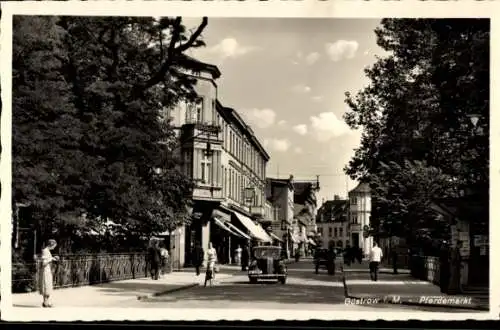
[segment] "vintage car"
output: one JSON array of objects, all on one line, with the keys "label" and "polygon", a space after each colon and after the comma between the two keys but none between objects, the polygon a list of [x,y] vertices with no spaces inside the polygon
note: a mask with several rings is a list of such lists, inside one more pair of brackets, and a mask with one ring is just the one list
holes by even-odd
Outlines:
[{"label": "vintage car", "polygon": [[250,283],[255,283],[259,280],[270,280],[275,279],[284,284],[286,283],[287,273],[287,268],[281,254],[281,247],[277,246],[259,246],[253,248],[252,259],[248,272]]},{"label": "vintage car", "polygon": [[315,252],[314,257],[315,273],[317,274],[319,273],[319,269],[322,268],[326,269],[330,275],[334,275],[335,271],[335,259],[336,255],[329,256],[329,254],[328,249],[320,248],[318,248]]}]

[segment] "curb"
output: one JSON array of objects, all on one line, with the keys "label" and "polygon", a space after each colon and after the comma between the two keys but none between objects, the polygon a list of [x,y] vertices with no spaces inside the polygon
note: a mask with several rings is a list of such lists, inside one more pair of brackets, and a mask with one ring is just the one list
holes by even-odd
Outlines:
[{"label": "curb", "polygon": [[151,298],[160,296],[180,291],[192,288],[201,285],[198,283],[192,283],[188,284],[182,285],[181,286],[170,289],[152,293],[153,294],[141,295],[137,296],[138,301],[139,300],[145,300]]},{"label": "curb", "polygon": [[[181,285],[177,287],[145,295],[138,295],[137,298],[139,300],[146,300],[151,298],[165,295],[188,289],[202,285],[198,282],[195,283],[192,283]],[[235,275],[229,275],[227,276],[222,278],[221,281],[223,281],[233,277]]]},{"label": "curb", "polygon": [[[405,301],[398,302],[388,301],[387,304],[398,305],[414,306],[425,307],[435,307],[448,308],[468,310],[485,311],[490,311],[490,308],[485,307],[481,306],[465,306],[457,305],[435,304],[426,304],[413,302]],[[343,267],[341,267],[342,279],[343,284],[344,288],[344,297],[351,299],[360,299],[362,298],[350,295],[346,281],[346,276]]]}]

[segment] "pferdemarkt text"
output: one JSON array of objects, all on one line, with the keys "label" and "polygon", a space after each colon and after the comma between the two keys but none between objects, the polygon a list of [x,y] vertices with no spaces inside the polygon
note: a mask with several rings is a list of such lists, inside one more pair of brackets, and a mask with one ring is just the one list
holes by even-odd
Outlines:
[{"label": "pferdemarkt text", "polygon": [[[447,305],[453,304],[456,305],[465,305],[472,304],[472,297],[459,297],[437,296],[420,296],[418,297],[414,297],[412,298],[406,297],[405,301],[411,303],[438,305],[440,304]],[[370,305],[382,303],[390,303],[394,304],[403,303],[401,297],[396,295],[389,295],[382,297],[371,297],[349,298],[345,298],[345,304],[352,305]]]}]

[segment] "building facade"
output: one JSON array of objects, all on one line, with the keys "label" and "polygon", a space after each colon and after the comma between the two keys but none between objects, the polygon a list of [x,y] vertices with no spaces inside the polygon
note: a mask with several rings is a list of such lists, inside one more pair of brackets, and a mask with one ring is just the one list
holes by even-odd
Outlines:
[{"label": "building facade", "polygon": [[195,88],[198,98],[194,101],[181,103],[175,108],[169,111],[169,120],[178,130],[179,146],[176,150],[176,156],[180,161],[180,167],[184,174],[193,179],[194,187],[192,195],[193,202],[192,220],[190,225],[184,225],[176,229],[171,236],[172,259],[180,265],[191,265],[193,247],[199,243],[206,252],[210,241],[217,250],[220,263],[229,263],[233,261],[234,250],[240,245],[268,243],[273,241],[260,224],[266,222],[265,188],[266,166],[269,156],[251,129],[234,109],[223,106],[217,99],[217,88],[216,80],[221,76],[216,66],[192,60],[194,69],[190,71],[184,70],[185,74],[198,79]]},{"label": "building facade", "polygon": [[317,194],[320,188],[319,178],[315,181],[307,181],[293,182],[294,190],[294,217],[292,225],[292,232],[293,250],[298,249],[302,255],[305,255],[314,244],[313,238],[316,236]]},{"label": "building facade", "polygon": [[266,196],[267,200],[272,206],[275,220],[272,225],[272,230],[274,234],[281,239],[280,243],[287,256],[290,256],[293,245],[289,232],[289,230],[292,226],[294,215],[294,196],[293,175],[288,179],[284,179],[266,178]]},{"label": "building facade", "polygon": [[349,228],[351,245],[361,248],[365,257],[368,256],[373,244],[373,238],[370,234],[371,198],[370,188],[367,183],[360,183],[358,186],[349,192]]},{"label": "building facade", "polygon": [[348,200],[342,200],[339,196],[335,196],[333,200],[324,201],[322,205],[318,210],[316,225],[317,223],[319,242],[321,243],[321,247],[328,248],[331,242],[337,247],[342,249],[350,246],[350,237],[348,217],[349,205]]}]

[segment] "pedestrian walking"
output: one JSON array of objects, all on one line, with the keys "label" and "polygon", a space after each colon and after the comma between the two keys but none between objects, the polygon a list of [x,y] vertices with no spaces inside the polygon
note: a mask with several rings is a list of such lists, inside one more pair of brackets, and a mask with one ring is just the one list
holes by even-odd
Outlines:
[{"label": "pedestrian walking", "polygon": [[347,266],[350,266],[351,262],[351,248],[348,244],[345,249],[343,254],[344,262]]},{"label": "pedestrian walking", "polygon": [[330,245],[327,254],[327,264],[328,274],[330,275],[334,275],[335,273],[335,261],[336,257],[335,248],[333,245]]},{"label": "pedestrian walking", "polygon": [[356,259],[360,265],[362,262],[363,256],[363,252],[361,248],[356,248]]},{"label": "pedestrian walking", "polygon": [[382,250],[375,241],[372,248],[370,252],[370,260],[369,265],[370,273],[370,277],[372,281],[377,281],[378,279],[378,268],[380,263],[383,256],[383,254]]},{"label": "pedestrian walking", "polygon": [[161,256],[157,241],[152,241],[149,248],[148,249],[148,262],[149,260],[151,278],[154,280],[158,280],[159,279],[159,275],[161,264]]},{"label": "pedestrian walking", "polygon": [[197,242],[194,249],[193,250],[192,258],[193,264],[196,270],[196,275],[199,276],[200,274],[200,267],[202,266],[204,259],[204,251],[199,242]]},{"label": "pedestrian walking", "polygon": [[250,260],[250,248],[247,243],[243,249],[242,254],[242,262],[241,260],[242,271],[246,271],[248,267]]},{"label": "pedestrian walking", "polygon": [[160,275],[166,273],[166,268],[169,258],[169,253],[165,246],[162,246],[160,249],[161,264],[161,268]]},{"label": "pedestrian walking", "polygon": [[54,250],[58,243],[53,239],[49,239],[46,244],[42,251],[40,263],[39,276],[40,274],[39,283],[39,291],[43,298],[43,307],[53,307],[50,301],[50,297],[53,291],[53,282],[52,263],[59,261],[59,256],[52,256],[51,251]]},{"label": "pedestrian walking", "polygon": [[450,280],[450,252],[449,247],[447,241],[443,241],[441,245],[439,258],[440,262],[440,275],[439,273],[440,289],[441,293],[448,293],[449,284]]},{"label": "pedestrian walking", "polygon": [[235,261],[237,265],[241,265],[242,249],[240,246],[239,244],[235,250]]},{"label": "pedestrian walking", "polygon": [[213,281],[215,278],[215,267],[217,260],[217,255],[216,251],[213,247],[212,242],[209,242],[209,247],[207,251],[207,267],[204,286],[206,287],[207,286],[207,282],[209,282],[211,287],[213,285]]},{"label": "pedestrian walking", "polygon": [[394,246],[391,251],[391,258],[393,269],[393,274],[398,274],[398,255],[397,248]]},{"label": "pedestrian walking", "polygon": [[463,292],[462,288],[461,279],[461,275],[462,259],[460,251],[463,245],[462,241],[457,241],[455,248],[451,250],[450,257],[451,269],[450,286],[447,294],[459,294]]}]

